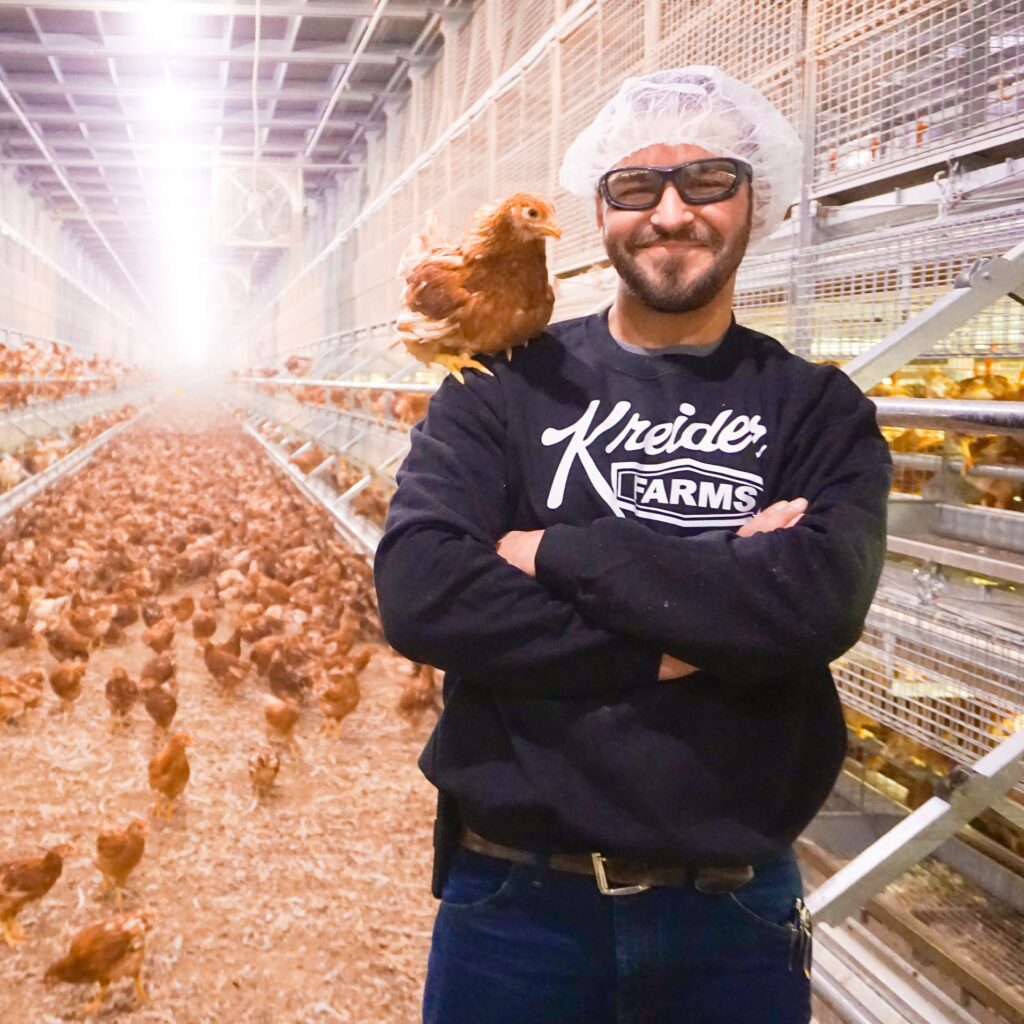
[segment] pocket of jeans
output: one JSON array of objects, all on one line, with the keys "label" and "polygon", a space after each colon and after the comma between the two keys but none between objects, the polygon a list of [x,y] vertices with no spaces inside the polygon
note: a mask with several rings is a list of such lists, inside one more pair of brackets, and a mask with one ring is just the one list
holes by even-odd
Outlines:
[{"label": "pocket of jeans", "polygon": [[449,872],[442,893],[442,904],[450,910],[471,911],[492,908],[514,892],[517,882],[527,865],[485,856],[461,848],[454,853]]},{"label": "pocket of jeans", "polygon": [[778,936],[788,938],[791,934],[795,925],[796,915],[796,896],[788,894],[780,902],[767,904],[759,899],[752,907],[749,901],[741,900],[741,890],[739,896],[735,893],[728,893],[724,895],[728,907],[746,922]]},{"label": "pocket of jeans", "polygon": [[789,938],[797,920],[797,900],[802,897],[803,891],[799,870],[795,864],[783,863],[769,870],[768,876],[759,879],[757,875],[746,885],[721,897],[724,904],[733,915],[765,931]]}]

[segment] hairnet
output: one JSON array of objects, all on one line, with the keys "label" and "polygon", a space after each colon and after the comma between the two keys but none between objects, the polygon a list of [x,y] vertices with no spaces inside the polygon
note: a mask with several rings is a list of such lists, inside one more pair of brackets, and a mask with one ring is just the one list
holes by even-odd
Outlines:
[{"label": "hairnet", "polygon": [[797,199],[801,175],[802,142],[781,112],[762,93],[710,66],[690,66],[625,79],[617,94],[600,110],[593,122],[578,135],[566,152],[558,177],[562,187],[579,196],[593,195],[601,175],[632,153],[654,144],[695,144],[714,154],[742,159],[752,166],[752,243],[770,234],[781,221],[789,205]]}]

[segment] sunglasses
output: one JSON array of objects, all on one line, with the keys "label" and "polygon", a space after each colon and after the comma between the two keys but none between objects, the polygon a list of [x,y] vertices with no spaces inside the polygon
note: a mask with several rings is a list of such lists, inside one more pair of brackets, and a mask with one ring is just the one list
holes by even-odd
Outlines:
[{"label": "sunglasses", "polygon": [[666,168],[644,166],[615,168],[603,174],[598,183],[598,191],[610,206],[626,210],[640,210],[653,208],[660,202],[666,185],[671,182],[682,199],[690,205],[701,205],[723,201],[733,196],[744,182],[752,179],[752,167],[745,162],[734,158],[705,158]]}]

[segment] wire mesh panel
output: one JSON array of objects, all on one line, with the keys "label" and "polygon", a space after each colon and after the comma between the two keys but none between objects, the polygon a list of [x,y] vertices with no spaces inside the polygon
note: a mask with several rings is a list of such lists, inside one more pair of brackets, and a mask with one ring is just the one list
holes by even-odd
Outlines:
[{"label": "wire mesh panel", "polygon": [[[654,67],[674,67],[695,64],[715,65],[731,75],[763,89],[787,117],[795,119],[799,113],[796,96],[792,91],[792,74],[802,50],[803,4],[797,0],[753,0],[726,13],[721,6],[694,0],[662,0],[660,14],[660,37],[655,52]],[[780,71],[785,82],[783,87],[770,88]]]},{"label": "wire mesh panel", "polygon": [[1024,0],[921,0],[894,5],[881,0],[851,4],[846,0],[820,0],[812,6],[810,28],[817,82],[814,182],[820,187],[876,172],[886,164],[933,162],[955,145],[1016,129],[1024,112],[1022,57],[1024,50]]},{"label": "wire mesh panel", "polygon": [[791,299],[796,263],[795,253],[789,251],[762,256],[751,256],[741,264],[734,301],[734,308],[737,321],[744,326],[775,338],[787,346],[791,344],[793,327],[792,320],[793,308]]},{"label": "wire mesh panel", "polygon": [[[868,236],[820,245],[798,252],[796,271],[804,288],[804,300],[795,311],[796,329],[794,348],[807,358],[846,360],[865,350],[952,288],[957,275],[978,259],[1001,255],[1024,237],[1024,209],[1012,208],[995,212],[951,217],[923,224],[875,231]],[[1008,298],[994,304],[938,344],[933,353],[974,357],[1024,355],[1024,307]]]},{"label": "wire mesh panel", "polygon": [[[995,624],[982,616],[920,600],[900,587],[883,581],[869,614],[861,642],[832,666],[843,703],[942,756],[934,759],[918,753],[917,760],[943,775],[955,764],[971,765],[1024,725],[1024,632]],[[1024,794],[1024,781],[1017,790]]]}]

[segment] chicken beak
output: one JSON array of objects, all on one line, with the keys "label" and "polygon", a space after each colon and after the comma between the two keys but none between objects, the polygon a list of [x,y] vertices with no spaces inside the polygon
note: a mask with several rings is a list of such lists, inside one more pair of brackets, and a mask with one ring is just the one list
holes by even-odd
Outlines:
[{"label": "chicken beak", "polygon": [[541,230],[545,233],[557,239],[560,239],[562,234],[560,226],[556,224],[550,224],[541,226]]}]

